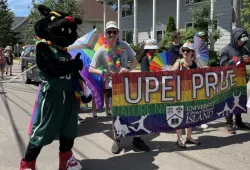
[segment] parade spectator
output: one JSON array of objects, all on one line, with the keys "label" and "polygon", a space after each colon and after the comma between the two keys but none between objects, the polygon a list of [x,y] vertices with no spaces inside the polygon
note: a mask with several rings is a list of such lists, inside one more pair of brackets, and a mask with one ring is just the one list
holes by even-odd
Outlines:
[{"label": "parade spectator", "polygon": [[6,60],[6,65],[7,63],[6,68],[6,76],[8,73],[9,70],[10,72],[10,76],[12,76],[12,67],[13,63],[14,55],[12,52],[12,50],[10,46],[8,46],[5,48],[6,54],[5,52]]},{"label": "parade spectator", "polygon": [[[95,54],[90,65],[89,71],[92,73],[103,76],[105,80],[105,87],[110,104],[111,112],[112,114],[112,82],[111,77],[115,72],[120,74],[129,72],[134,69],[135,69],[138,62],[135,57],[135,53],[131,47],[125,42],[118,39],[119,34],[119,30],[116,22],[111,21],[106,24],[106,28],[105,35],[108,41],[108,43],[98,49]],[[141,150],[145,151],[149,151],[150,149],[144,142],[141,138],[137,136],[138,137],[134,137],[133,143],[135,147]],[[121,152],[120,144],[120,140],[114,135],[115,140],[112,147],[112,153],[117,154]],[[100,71],[98,68],[103,65],[106,71]],[[128,67],[128,61],[131,61],[130,67]],[[115,135],[115,130],[114,133]]]},{"label": "parade spectator", "polygon": [[[183,70],[194,69],[198,68],[198,67],[195,61],[195,50],[194,45],[190,42],[186,42],[180,49],[180,53],[181,53],[183,57],[182,59],[178,59],[174,65],[173,66],[173,70]],[[185,128],[186,133],[186,137],[184,140],[182,137],[182,129],[177,130],[177,145],[181,148],[186,148],[186,143],[190,143],[198,145],[201,143],[197,140],[193,139],[191,135],[192,133],[192,129],[191,127],[189,128]]]},{"label": "parade spectator", "polygon": [[5,78],[3,77],[4,75],[4,71],[6,63],[6,58],[3,52],[1,46],[0,49],[0,65],[1,75],[1,79]]},{"label": "parade spectator", "polygon": [[139,58],[139,62],[141,66],[141,72],[150,71],[149,65],[150,67],[150,62],[153,60],[154,56],[154,55],[159,47],[158,48],[158,44],[157,41],[153,39],[148,39],[150,40],[146,40],[144,48],[144,52],[142,54],[140,60]]},{"label": "parade spectator", "polygon": [[[221,66],[230,65],[235,65],[239,62],[248,62],[248,56],[246,55],[242,56],[240,53],[240,52],[246,43],[249,39],[248,37],[248,33],[243,29],[239,28],[235,28],[232,32],[232,36],[231,43],[227,45],[222,49],[220,57],[220,64]],[[231,116],[226,117],[226,124],[225,128],[229,134],[236,134],[235,130],[234,129],[233,115],[229,115]],[[242,122],[241,114],[236,114],[235,117],[235,127],[241,130],[250,130],[250,129],[247,125]]]}]

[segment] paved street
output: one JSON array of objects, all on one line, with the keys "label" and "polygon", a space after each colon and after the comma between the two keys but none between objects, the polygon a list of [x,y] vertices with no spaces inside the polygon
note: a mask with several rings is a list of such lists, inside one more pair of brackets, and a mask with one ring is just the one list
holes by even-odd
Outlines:
[{"label": "paved street", "polygon": [[[188,145],[187,149],[179,149],[175,142],[175,136],[173,132],[147,136],[143,137],[146,143],[151,147],[152,151],[148,153],[138,152],[132,145],[132,138],[127,138],[122,141],[122,147],[126,149],[118,155],[113,155],[110,150],[112,143],[111,119],[104,117],[105,113],[99,113],[99,120],[93,120],[90,113],[82,113],[80,116],[86,118],[86,122],[79,125],[79,134],[77,139],[75,140],[74,151],[76,158],[80,160],[84,170],[152,170],[156,169],[165,170],[202,170],[206,169],[227,170],[250,170],[250,132],[237,131],[237,135],[230,135],[225,132],[223,126],[224,119],[209,123],[209,128],[205,130],[198,128],[194,128],[194,137],[199,139],[203,145],[197,146]],[[20,78],[8,84],[4,82],[12,77],[7,76],[0,84],[0,170],[18,170],[19,162],[23,156],[28,142],[28,137],[27,133],[37,88],[35,85],[25,85]],[[43,149],[37,161],[37,169],[42,170],[55,170],[58,166],[58,139],[51,144]],[[13,74],[16,75],[20,72],[19,66],[15,63]],[[250,115],[243,115],[245,121],[250,123]]]}]

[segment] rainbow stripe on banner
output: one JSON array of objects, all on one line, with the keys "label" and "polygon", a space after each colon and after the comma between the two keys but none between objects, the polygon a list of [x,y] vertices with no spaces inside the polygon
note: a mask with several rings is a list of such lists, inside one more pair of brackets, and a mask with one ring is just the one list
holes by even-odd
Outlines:
[{"label": "rainbow stripe on banner", "polygon": [[208,68],[180,71],[153,72],[127,73],[122,76],[118,74],[112,77],[112,112],[115,117],[113,121],[116,137],[119,138],[126,136],[131,136],[155,133],[164,132],[171,130],[195,126],[215,120],[232,114],[247,113],[246,103],[247,99],[246,78],[246,71],[244,63],[236,66],[231,66]]}]

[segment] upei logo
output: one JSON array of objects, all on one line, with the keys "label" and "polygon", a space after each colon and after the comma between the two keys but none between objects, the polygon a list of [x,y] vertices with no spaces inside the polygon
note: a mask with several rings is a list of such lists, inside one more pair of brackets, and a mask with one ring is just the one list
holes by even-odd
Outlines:
[{"label": "upei logo", "polygon": [[179,126],[182,122],[184,115],[184,106],[169,106],[171,107],[166,107],[166,119],[168,123],[168,124],[170,127],[175,128]]}]

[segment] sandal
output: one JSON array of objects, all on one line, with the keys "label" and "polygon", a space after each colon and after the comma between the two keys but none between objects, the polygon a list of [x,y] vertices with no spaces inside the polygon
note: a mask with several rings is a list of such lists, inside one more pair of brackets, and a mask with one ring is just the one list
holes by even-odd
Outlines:
[{"label": "sandal", "polygon": [[192,138],[190,139],[186,138],[186,143],[198,145],[202,144],[199,142],[199,141]]},{"label": "sandal", "polygon": [[180,148],[185,149],[186,148],[186,144],[182,139],[178,139],[180,140],[177,140],[177,144]]}]

